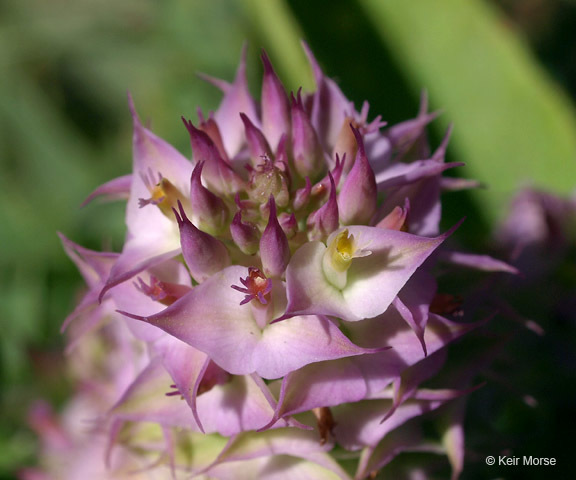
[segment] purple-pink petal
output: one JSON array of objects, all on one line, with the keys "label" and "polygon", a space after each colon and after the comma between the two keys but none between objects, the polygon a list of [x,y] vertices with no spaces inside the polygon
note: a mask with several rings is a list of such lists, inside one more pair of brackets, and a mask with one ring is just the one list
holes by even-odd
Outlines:
[{"label": "purple-pink petal", "polygon": [[[287,314],[292,315],[315,314],[336,316],[348,321],[356,321],[377,316],[386,310],[400,290],[417,269],[452,231],[435,238],[420,237],[403,232],[381,229],[376,227],[350,226],[347,231],[354,237],[361,248],[369,249],[372,253],[365,257],[353,259],[347,274],[348,278],[346,285],[341,291],[327,281],[322,266],[323,258],[328,249],[322,242],[309,242],[294,253],[286,272],[288,298]],[[338,230],[328,238],[328,245],[336,237]]]},{"label": "purple-pink petal", "polygon": [[[229,157],[232,158],[239,152],[244,142],[244,128],[240,117],[240,113],[244,113],[255,122],[258,117],[256,109],[256,105],[249,91],[246,76],[246,49],[244,46],[242,53],[240,64],[237,70],[235,79],[232,84],[203,75],[205,79],[219,88],[224,92],[224,96],[217,111],[214,115],[214,118],[220,128],[220,132],[227,152]],[[259,128],[259,122],[255,125]]]},{"label": "purple-pink petal", "polygon": [[95,199],[99,197],[103,197],[107,200],[128,199],[132,182],[132,174],[128,174],[114,179],[99,186],[87,197],[81,205],[83,207],[89,204]]},{"label": "purple-pink petal", "polygon": [[[411,330],[399,316],[397,312],[393,311],[375,319],[347,324],[353,343],[368,347],[377,348],[388,344],[392,349],[379,353],[310,364],[284,377],[281,385],[279,401],[272,422],[282,417],[310,410],[317,407],[333,406],[348,402],[354,402],[377,395],[395,380],[400,380],[402,372],[425,358],[420,344]],[[431,313],[425,333],[425,339],[429,356],[441,349],[479,324],[460,325]],[[306,385],[306,390],[300,387]]]},{"label": "purple-pink petal", "polygon": [[136,315],[129,311],[122,312],[129,317],[144,321],[161,329],[207,354],[217,364],[230,373],[240,375],[255,372],[265,378],[278,378],[309,363],[367,353],[374,353],[375,349],[363,349],[351,343],[331,321],[320,317],[296,317],[260,329],[250,304],[239,306],[245,296],[230,287],[248,273],[244,267],[232,266],[213,276],[166,309],[155,315]]}]

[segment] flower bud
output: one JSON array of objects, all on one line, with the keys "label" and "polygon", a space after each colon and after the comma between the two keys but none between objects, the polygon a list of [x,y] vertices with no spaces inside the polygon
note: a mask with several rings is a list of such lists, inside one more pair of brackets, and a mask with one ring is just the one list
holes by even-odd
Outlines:
[{"label": "flower bud", "polygon": [[216,147],[221,157],[226,161],[228,161],[228,155],[225,149],[220,131],[218,125],[214,119],[211,113],[206,121],[200,108],[198,110],[198,115],[200,122],[199,129],[208,135]]},{"label": "flower bud", "polygon": [[243,181],[227,162],[222,159],[215,144],[206,133],[196,128],[191,122],[182,118],[189,132],[194,158],[197,163],[201,161],[205,162],[205,166],[204,177],[209,187],[222,195],[227,195],[234,194],[243,188]]},{"label": "flower bud", "polygon": [[280,277],[284,272],[290,258],[290,251],[287,237],[280,225],[276,213],[276,205],[272,194],[269,199],[268,207],[269,211],[269,220],[260,240],[260,252],[264,274],[268,277]]},{"label": "flower bud", "polygon": [[244,124],[247,142],[249,147],[253,166],[257,167],[262,164],[265,158],[274,159],[272,151],[264,135],[250,120],[243,112],[240,115]]},{"label": "flower bud", "polygon": [[134,282],[135,287],[153,300],[168,306],[170,305],[183,296],[191,290],[190,286],[161,281],[153,275],[150,275],[150,279],[149,286],[141,277],[137,277],[137,282]]},{"label": "flower bud", "polygon": [[278,215],[278,220],[280,224],[282,229],[287,236],[288,239],[290,239],[297,233],[298,229],[298,225],[296,217],[294,213],[288,214],[286,211]]},{"label": "flower bud", "polygon": [[258,228],[253,224],[249,222],[242,222],[242,212],[238,211],[235,215],[230,227],[230,232],[233,240],[243,253],[249,255],[253,255],[258,251],[259,245],[259,235]]},{"label": "flower bud", "polygon": [[201,178],[202,172],[205,162],[201,161],[195,167],[192,173],[191,179],[190,198],[191,207],[197,221],[198,227],[210,234],[216,235],[222,232],[228,220],[229,211],[223,200],[214,194],[202,185]]},{"label": "flower bud", "polygon": [[262,87],[262,129],[265,136],[271,144],[272,148],[276,148],[279,143],[282,136],[288,134],[290,130],[290,109],[287,97],[283,86],[276,74],[264,50],[261,57],[264,67],[264,71]]},{"label": "flower bud", "polygon": [[293,205],[295,210],[297,211],[306,206],[310,198],[312,187],[309,177],[306,177],[306,186],[296,191],[294,200]]},{"label": "flower bud", "polygon": [[323,173],[325,163],[322,148],[320,144],[315,130],[304,108],[300,93],[299,91],[297,97],[292,96],[292,106],[291,110],[292,116],[292,130],[293,148],[294,166],[299,175],[303,177],[308,176],[315,179]]},{"label": "flower bud", "polygon": [[254,120],[258,119],[256,104],[249,91],[246,75],[246,49],[243,47],[241,61],[238,67],[234,81],[231,83],[201,74],[200,76],[218,88],[224,93],[224,97],[218,109],[214,115],[214,119],[217,123],[222,136],[224,146],[229,158],[234,158],[238,154],[245,144],[244,132],[239,114],[243,112]]},{"label": "flower bud", "polygon": [[340,216],[340,220],[344,225],[361,224],[368,224],[376,211],[377,203],[377,189],[374,172],[368,161],[366,154],[362,137],[358,130],[351,126],[358,144],[358,149],[353,167],[346,178],[338,197],[338,204]]},{"label": "flower bud", "polygon": [[324,240],[335,230],[339,227],[339,220],[338,205],[336,195],[336,189],[334,180],[331,174],[329,172],[329,177],[331,184],[330,192],[328,200],[317,210],[308,217],[307,224],[309,228],[309,240]]},{"label": "flower bud", "polygon": [[224,244],[219,240],[200,230],[193,225],[188,218],[181,203],[178,201],[179,212],[173,209],[180,231],[180,238],[183,257],[190,271],[191,276],[200,283],[207,279],[212,275],[230,265],[230,260],[228,252]]},{"label": "flower bud", "polygon": [[343,162],[343,167],[344,173],[348,173],[351,169],[353,165],[353,161],[356,155],[358,147],[354,134],[350,126],[353,125],[356,129],[358,126],[351,117],[347,116],[344,120],[343,124],[338,134],[335,145],[333,149],[333,154],[342,156],[342,160],[348,160]]},{"label": "flower bud", "polygon": [[337,189],[340,182],[342,175],[344,166],[346,159],[346,155],[345,153],[341,160],[337,153],[335,158],[336,158],[335,164],[333,170],[328,172],[326,176],[320,181],[313,186],[311,192],[312,196],[318,197],[322,197],[328,190],[332,182],[333,182]]},{"label": "flower bud", "polygon": [[403,231],[407,231],[406,223],[410,208],[410,203],[407,197],[405,203],[403,207],[397,206],[385,217],[376,225],[376,227],[393,230]]}]

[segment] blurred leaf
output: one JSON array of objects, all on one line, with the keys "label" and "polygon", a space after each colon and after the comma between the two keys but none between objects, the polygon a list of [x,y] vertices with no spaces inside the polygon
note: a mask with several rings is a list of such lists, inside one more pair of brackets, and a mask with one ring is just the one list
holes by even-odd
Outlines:
[{"label": "blurred leaf", "polygon": [[[22,468],[23,463],[29,461],[33,456],[36,440],[34,436],[28,432],[17,432],[15,435],[14,432],[2,431],[0,428],[0,444],[3,448],[0,448],[0,472],[15,470]],[[14,477],[0,477],[1,478],[16,478]]]},{"label": "blurred leaf", "polygon": [[[0,319],[5,330],[0,343],[0,410],[3,416],[0,431],[0,449],[9,453],[0,458],[0,478],[4,478],[27,457],[31,457],[31,445],[22,447],[31,433],[25,433],[23,418],[30,401],[41,396],[56,402],[61,388],[41,370],[46,366],[55,377],[63,377],[63,372],[45,359],[51,352],[61,352],[64,339],[57,330],[74,302],[74,294],[82,284],[80,275],[64,253],[56,235],[58,230],[87,248],[120,250],[124,229],[124,205],[95,203],[81,210],[79,204],[97,185],[131,170],[131,122],[125,92],[132,91],[140,116],[151,123],[153,130],[189,156],[189,138],[180,118],[181,114],[196,120],[196,107],[201,106],[205,113],[217,106],[221,92],[195,75],[202,71],[232,81],[242,44],[252,36],[241,6],[227,0],[205,2],[138,0],[3,0],[0,9],[0,181]],[[4,446],[10,438],[10,449]]]},{"label": "blurred leaf", "polygon": [[453,146],[456,153],[468,165],[458,174],[479,179],[490,188],[476,193],[491,220],[503,213],[502,205],[519,186],[531,184],[565,193],[570,191],[576,186],[576,117],[568,99],[535,62],[524,44],[484,0],[410,0],[360,0],[383,40],[387,43],[415,89],[428,89],[433,106],[446,112],[441,118],[442,128],[449,122],[455,123]]},{"label": "blurred leaf", "polygon": [[3,81],[0,85],[0,216],[2,243],[1,263],[38,264],[64,257],[54,232],[60,229],[76,240],[100,247],[101,238],[121,238],[123,213],[110,219],[110,208],[90,208],[90,221],[85,211],[79,211],[78,205],[94,187],[116,175],[128,173],[131,162],[131,124],[126,102],[126,90],[131,89],[143,119],[152,119],[154,131],[189,154],[189,139],[180,120],[181,114],[194,118],[199,104],[206,111],[216,106],[221,94],[217,89],[196,77],[196,72],[204,70],[231,80],[246,31],[242,12],[225,0],[192,3],[177,1],[159,4],[151,0],[99,1],[88,0],[43,2],[39,0],[7,0],[0,23],[0,65]]},{"label": "blurred leaf", "polygon": [[1,164],[5,173],[1,177],[0,202],[3,206],[0,217],[5,229],[4,248],[1,255],[23,255],[30,261],[46,260],[45,253],[53,253],[58,242],[54,234],[48,235],[49,230],[54,233],[60,223],[62,229],[66,226],[63,220],[72,218],[69,213],[81,200],[84,194],[90,187],[89,183],[91,152],[81,137],[66,122],[41,93],[24,77],[16,74],[4,77],[4,86],[10,95],[2,95],[0,102],[0,114],[5,123],[3,130],[6,137],[5,156]]},{"label": "blurred leaf", "polygon": [[301,87],[308,90],[312,89],[314,84],[312,74],[304,52],[301,45],[304,36],[292,13],[283,0],[270,1],[266,0],[243,0],[242,4],[246,13],[264,41],[267,52],[271,57],[273,63],[278,70],[278,74],[284,79],[287,89],[295,91]]}]

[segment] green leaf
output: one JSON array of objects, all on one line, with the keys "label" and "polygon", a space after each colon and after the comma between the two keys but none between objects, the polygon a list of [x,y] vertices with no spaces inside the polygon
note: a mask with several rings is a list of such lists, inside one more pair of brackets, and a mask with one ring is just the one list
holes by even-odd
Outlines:
[{"label": "green leaf", "polygon": [[384,41],[389,47],[416,90],[428,89],[433,107],[445,110],[438,125],[445,129],[448,122],[454,122],[455,128],[451,149],[468,165],[457,173],[483,181],[489,188],[475,193],[489,219],[493,220],[502,214],[504,203],[519,186],[532,185],[567,193],[576,186],[576,120],[574,111],[568,99],[533,59],[527,47],[487,2],[478,0],[385,0],[359,0]]},{"label": "green leaf", "polygon": [[307,90],[313,89],[314,84],[311,71],[301,45],[304,36],[296,20],[283,0],[268,1],[264,0],[244,0],[242,4],[247,15],[264,42],[264,46],[272,58],[273,65],[277,66],[279,75],[284,79],[287,89],[296,91],[300,86]]}]

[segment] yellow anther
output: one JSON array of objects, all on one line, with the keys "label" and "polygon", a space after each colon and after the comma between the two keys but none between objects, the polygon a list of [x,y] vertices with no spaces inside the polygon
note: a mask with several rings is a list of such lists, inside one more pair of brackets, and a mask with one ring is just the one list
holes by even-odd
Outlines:
[{"label": "yellow anther", "polygon": [[152,203],[159,204],[165,200],[166,194],[162,186],[162,183],[167,182],[167,181],[163,179],[159,184],[155,185],[152,189],[151,195],[151,199],[150,199]]},{"label": "yellow anther", "polygon": [[149,190],[151,195],[150,199],[140,199],[140,206],[143,207],[150,204],[155,205],[161,210],[163,214],[172,219],[173,215],[172,209],[176,207],[179,199],[185,205],[188,203],[184,196],[177,187],[173,185],[170,181],[163,177],[161,177],[158,182],[154,185],[147,184]]},{"label": "yellow anther", "polygon": [[163,177],[158,184],[153,187],[152,194],[154,200],[158,194],[158,202],[157,204],[161,211],[170,218],[174,217],[171,209],[176,207],[178,200],[180,200],[183,204],[187,203],[182,194],[170,181]]},{"label": "yellow anther", "polygon": [[348,229],[344,229],[336,238],[337,243],[336,247],[339,254],[345,259],[351,259],[355,251],[354,244],[354,236],[349,234]]},{"label": "yellow anther", "polygon": [[329,247],[333,268],[339,272],[344,272],[349,268],[355,253],[356,252],[354,236],[349,234],[348,229],[345,229],[336,236]]}]

